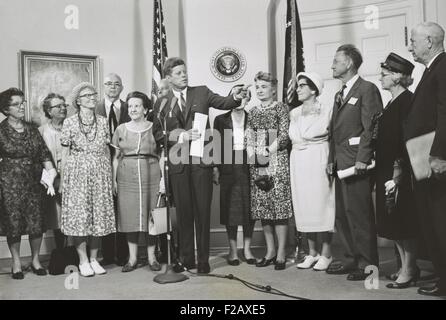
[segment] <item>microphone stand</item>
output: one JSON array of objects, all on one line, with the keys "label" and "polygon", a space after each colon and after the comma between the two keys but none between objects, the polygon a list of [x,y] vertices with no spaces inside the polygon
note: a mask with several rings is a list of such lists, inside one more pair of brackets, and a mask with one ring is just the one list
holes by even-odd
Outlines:
[{"label": "microphone stand", "polygon": [[168,163],[169,159],[168,146],[167,116],[170,112],[166,112],[162,122],[164,138],[164,144],[163,148],[164,154],[164,169],[165,195],[166,210],[167,212],[166,217],[167,221],[166,225],[168,226],[166,235],[167,237],[167,247],[168,259],[166,269],[164,274],[159,274],[154,277],[153,281],[161,284],[174,283],[184,281],[190,278],[181,273],[175,273],[171,264],[171,232],[173,232],[171,224],[170,213],[170,191],[169,182]]}]

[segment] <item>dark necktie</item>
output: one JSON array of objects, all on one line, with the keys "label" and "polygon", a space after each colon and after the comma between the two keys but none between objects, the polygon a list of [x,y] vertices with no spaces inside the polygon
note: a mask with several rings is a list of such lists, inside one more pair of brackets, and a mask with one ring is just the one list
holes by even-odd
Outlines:
[{"label": "dark necktie", "polygon": [[344,98],[343,98],[345,87],[346,89],[346,85],[343,85],[342,89],[337,93],[336,100],[335,99],[338,108],[340,108],[344,103]]},{"label": "dark necktie", "polygon": [[116,115],[114,111],[114,104],[112,103],[110,107],[109,118],[108,118],[110,133],[112,137],[114,133],[118,123],[117,120]]},{"label": "dark necktie", "polygon": [[180,101],[182,110],[183,118],[186,119],[187,115],[186,104],[186,100],[185,100],[183,92],[181,92],[180,95]]}]

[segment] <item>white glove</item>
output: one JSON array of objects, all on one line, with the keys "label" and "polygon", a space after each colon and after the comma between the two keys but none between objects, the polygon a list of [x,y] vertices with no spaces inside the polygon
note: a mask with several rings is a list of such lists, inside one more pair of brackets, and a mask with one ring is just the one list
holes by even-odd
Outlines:
[{"label": "white glove", "polygon": [[387,195],[392,193],[395,192],[396,185],[394,181],[395,180],[390,180],[385,183],[386,192],[385,194]]},{"label": "white glove", "polygon": [[47,194],[53,196],[55,195],[54,185],[53,187],[54,180],[57,176],[57,172],[56,169],[53,168],[49,170],[43,169],[41,180],[40,182],[47,188]]}]

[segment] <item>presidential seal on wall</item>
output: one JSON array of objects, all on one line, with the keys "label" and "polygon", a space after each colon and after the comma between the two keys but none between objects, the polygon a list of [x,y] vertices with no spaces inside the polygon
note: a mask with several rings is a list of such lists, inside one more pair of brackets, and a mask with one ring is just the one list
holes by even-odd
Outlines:
[{"label": "presidential seal on wall", "polygon": [[241,52],[236,49],[229,47],[223,47],[215,52],[211,59],[210,66],[212,72],[215,77],[220,80],[226,82],[231,82],[239,80],[242,77],[246,70],[246,60],[244,56]]}]

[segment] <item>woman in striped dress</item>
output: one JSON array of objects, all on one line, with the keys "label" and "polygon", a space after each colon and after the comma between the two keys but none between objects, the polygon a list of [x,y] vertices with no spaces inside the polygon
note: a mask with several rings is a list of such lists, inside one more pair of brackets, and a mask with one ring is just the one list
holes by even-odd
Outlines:
[{"label": "woman in striped dress", "polygon": [[159,163],[159,156],[156,149],[156,144],[152,132],[152,122],[145,120],[151,106],[150,99],[143,93],[135,91],[130,93],[127,97],[128,110],[131,121],[120,125],[115,131],[112,141],[112,145],[116,150],[113,161],[113,189],[118,199],[118,210],[117,227],[119,232],[126,233],[129,249],[129,259],[121,271],[128,272],[136,269],[137,261],[138,240],[141,232],[147,237],[148,249],[148,257],[150,268],[154,271],[159,271],[161,268],[155,257],[155,237],[148,234],[149,213],[156,205],[157,197],[161,175]]}]

